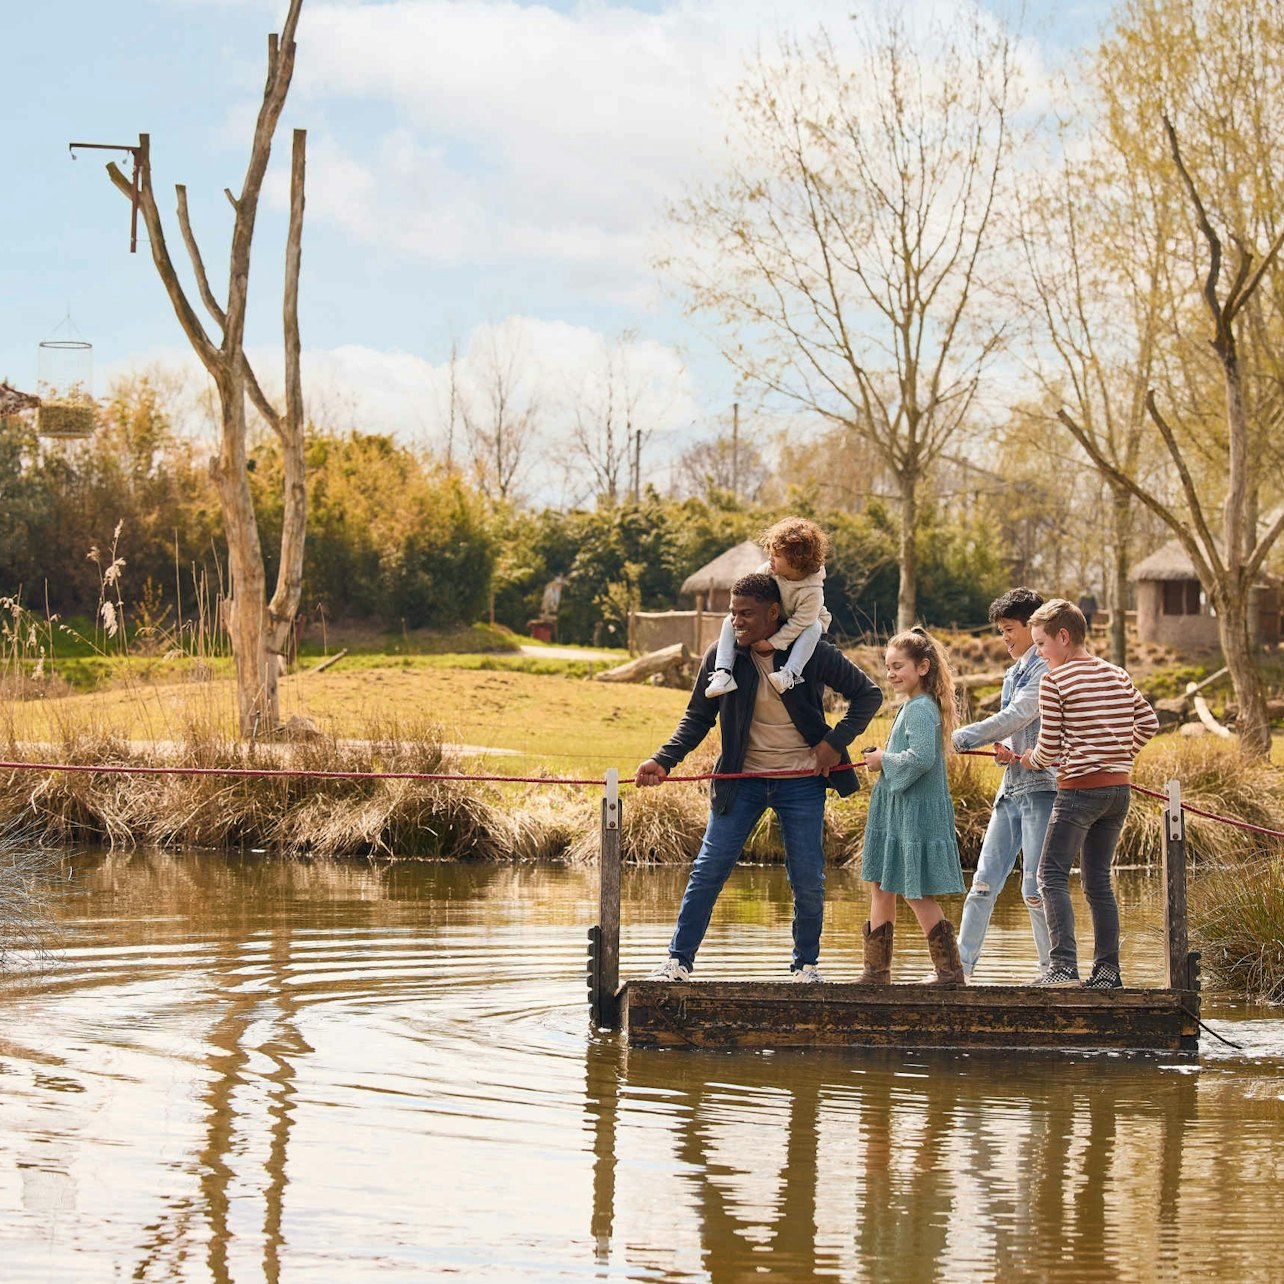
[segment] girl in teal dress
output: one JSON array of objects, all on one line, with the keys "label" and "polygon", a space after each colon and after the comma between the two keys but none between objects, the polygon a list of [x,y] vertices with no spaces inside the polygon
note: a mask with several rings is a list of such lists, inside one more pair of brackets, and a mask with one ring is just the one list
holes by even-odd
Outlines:
[{"label": "girl in teal dress", "polygon": [[891,638],[886,652],[887,681],[905,699],[895,719],[886,750],[865,750],[865,766],[881,774],[871,793],[862,854],[862,877],[872,884],[869,920],[864,924],[865,967],[861,983],[889,984],[897,894],[905,897],[926,937],[935,973],[928,983],[951,986],[965,983],[953,925],[945,917],[934,896],[964,891],[952,801],[944,762],[956,720],[954,682],[943,647],[924,630],[918,627]]}]

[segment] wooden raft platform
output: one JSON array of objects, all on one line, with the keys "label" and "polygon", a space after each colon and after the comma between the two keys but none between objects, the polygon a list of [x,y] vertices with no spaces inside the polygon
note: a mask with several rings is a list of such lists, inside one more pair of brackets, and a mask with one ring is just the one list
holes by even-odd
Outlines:
[{"label": "wooden raft platform", "polygon": [[679,983],[632,980],[620,985],[620,807],[617,770],[607,771],[602,806],[599,870],[599,922],[590,927],[587,977],[592,1023],[599,1029],[623,1030],[629,1046],[717,1048],[857,1047],[1118,1050],[1177,1053],[1199,1051],[1199,954],[1188,949],[1185,834],[1179,781],[1169,781],[1163,828],[1164,927],[1164,988],[1108,990],[981,985],[952,990],[909,984],[863,986],[852,983],[731,982],[709,981]]},{"label": "wooden raft platform", "polygon": [[853,983],[794,984],[787,982],[662,982],[631,979],[620,989],[619,1009],[622,1028],[631,1047],[763,1048],[912,1047],[1197,1052],[1199,993],[1174,989],[1052,990],[1021,986],[979,986],[943,991],[917,985],[860,986]]}]

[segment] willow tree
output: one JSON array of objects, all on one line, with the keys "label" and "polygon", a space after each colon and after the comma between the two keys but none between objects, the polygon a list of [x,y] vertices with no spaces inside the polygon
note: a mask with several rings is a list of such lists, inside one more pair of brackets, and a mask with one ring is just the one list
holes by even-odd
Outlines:
[{"label": "willow tree", "polygon": [[1279,430],[1284,387],[1279,351],[1284,342],[1283,185],[1279,166],[1284,130],[1278,107],[1284,92],[1284,2],[1251,0],[1229,7],[1206,0],[1137,0],[1124,8],[1096,66],[1103,121],[1136,171],[1154,175],[1141,198],[1165,209],[1141,225],[1154,227],[1156,260],[1152,270],[1169,320],[1154,384],[1145,392],[1144,407],[1173,474],[1170,492],[1143,484],[1113,457],[1098,431],[1064,407],[1058,416],[1103,474],[1145,504],[1170,528],[1189,556],[1217,617],[1220,644],[1238,701],[1241,752],[1264,757],[1271,747],[1264,692],[1256,651],[1255,590],[1268,554],[1284,530],[1284,505],[1259,531],[1259,508],[1284,497],[1280,481]]},{"label": "willow tree", "polygon": [[1126,603],[1136,520],[1135,486],[1153,490],[1146,397],[1161,369],[1161,346],[1172,302],[1165,291],[1164,261],[1171,244],[1172,206],[1153,199],[1154,176],[1135,166],[1108,129],[1099,129],[1091,111],[1081,106],[1073,120],[1088,123],[1086,138],[1079,127],[1063,125],[1058,138],[1060,156],[1028,181],[1018,213],[1026,270],[1020,293],[1030,319],[1034,373],[1041,387],[1048,420],[1054,423],[1059,405],[1111,466],[1100,474],[1108,491],[1107,512],[1093,517],[1095,539],[1104,544],[1111,659],[1121,666],[1126,663]]},{"label": "willow tree", "polygon": [[[269,35],[267,77],[241,193],[225,192],[234,214],[224,301],[215,295],[191,224],[185,186],[176,187],[177,219],[199,297],[214,326],[214,334],[206,327],[189,298],[167,244],[152,180],[149,135],[141,135],[136,155],[138,207],[147,230],[153,261],[186,337],[213,381],[220,411],[220,448],[211,465],[223,516],[231,584],[228,625],[236,669],[240,734],[250,737],[274,731],[279,721],[278,676],[301,596],[306,504],[298,299],[304,202],[306,131],[294,130],[282,313],[284,348],[283,404],[278,408],[268,397],[244,353],[251,250],[259,201],[275,134],[291,81],[296,53],[295,36],[302,0],[291,0],[281,34]],[[249,481],[247,444],[248,400],[279,440],[283,461],[283,516],[278,576],[270,602],[266,596],[267,577]],[[133,200],[136,186],[113,164],[106,167],[114,185]]]},{"label": "willow tree", "polygon": [[913,625],[917,612],[917,524],[922,487],[940,453],[967,427],[985,371],[1003,337],[999,308],[987,307],[980,286],[997,243],[995,214],[1007,152],[1014,92],[1010,39],[976,12],[947,26],[913,28],[907,9],[862,26],[859,54],[848,59],[823,32],[807,45],[785,40],[774,59],[759,57],[737,92],[732,136],[722,179],[692,192],[672,213],[683,247],[662,261],[687,289],[691,310],[715,318],[725,354],[746,383],[842,426],[871,446],[895,483],[899,515],[898,627]]}]

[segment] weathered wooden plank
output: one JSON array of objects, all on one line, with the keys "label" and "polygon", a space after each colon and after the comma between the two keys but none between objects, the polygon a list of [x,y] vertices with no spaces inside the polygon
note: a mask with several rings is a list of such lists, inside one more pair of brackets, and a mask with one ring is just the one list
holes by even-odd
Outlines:
[{"label": "weathered wooden plank", "polygon": [[619,1027],[617,992],[619,988],[619,967],[621,850],[620,833],[621,810],[617,769],[612,768],[606,773],[605,793],[601,806],[599,873],[599,921],[596,937],[591,934],[590,973],[591,1011],[595,1024],[613,1030]]},{"label": "weathered wooden plank", "polygon": [[978,987],[944,992],[912,985],[869,987],[838,983],[801,987],[787,983],[739,982],[674,983],[631,981],[622,988],[622,1020],[631,1046],[771,1047],[833,1046],[908,1047],[1031,1047],[1196,1050],[1198,994],[1169,990],[1041,990],[1028,987]]},{"label": "weathered wooden plank", "polygon": [[1168,782],[1168,801],[1164,811],[1162,855],[1165,890],[1165,904],[1166,978],[1170,987],[1187,988],[1191,986],[1188,965],[1189,941],[1188,935],[1185,824],[1181,806],[1180,782],[1174,779]]}]

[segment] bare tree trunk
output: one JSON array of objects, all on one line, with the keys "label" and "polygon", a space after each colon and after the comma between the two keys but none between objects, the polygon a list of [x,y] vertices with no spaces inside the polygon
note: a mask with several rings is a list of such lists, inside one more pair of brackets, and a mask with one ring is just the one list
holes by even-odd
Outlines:
[{"label": "bare tree trunk", "polygon": [[220,497],[228,548],[230,582],[230,608],[229,629],[237,675],[238,720],[242,735],[253,737],[266,728],[264,703],[269,667],[264,623],[265,607],[265,572],[246,464],[246,432],[243,381],[234,370],[218,386],[223,415],[220,451],[210,468]]},{"label": "bare tree trunk", "polygon": [[[211,467],[223,514],[231,583],[230,635],[236,668],[238,717],[241,735],[251,737],[274,731],[279,721],[277,679],[301,597],[306,502],[298,308],[306,134],[295,130],[291,172],[291,199],[283,297],[285,409],[280,413],[270,404],[246,358],[244,344],[251,246],[259,198],[270,157],[272,141],[290,85],[296,51],[294,37],[303,0],[290,0],[281,36],[269,35],[268,72],[241,195],[226,193],[234,211],[226,304],[216,299],[189,218],[185,188],[177,187],[177,216],[202,303],[221,333],[221,343],[213,342],[188,299],[168,250],[152,183],[148,135],[139,135],[137,200],[148,232],[153,260],[185,334],[216,385],[221,411],[220,450]],[[283,457],[284,493],[280,568],[271,604],[267,604],[265,568],[247,468],[247,396],[280,441]],[[111,163],[107,172],[117,189],[134,200],[135,186]]]},{"label": "bare tree trunk", "polygon": [[1129,539],[1131,532],[1131,497],[1125,489],[1112,485],[1112,547],[1110,551],[1110,572],[1108,584],[1110,619],[1110,661],[1122,668],[1127,665],[1126,614],[1129,562]]},{"label": "bare tree trunk", "polygon": [[301,381],[301,342],[298,320],[298,290],[300,273],[306,151],[306,130],[293,131],[290,216],[287,240],[283,318],[285,389],[285,410],[273,424],[280,442],[283,462],[283,519],[277,583],[267,610],[267,651],[269,656],[264,687],[265,709],[273,727],[280,722],[277,684],[301,601],[306,524],[305,427]]},{"label": "bare tree trunk", "polygon": [[1218,614],[1219,639],[1232,682],[1238,707],[1236,726],[1242,753],[1252,758],[1269,758],[1271,742],[1270,729],[1266,714],[1265,694],[1254,646],[1251,639],[1250,614],[1252,599],[1248,592],[1232,592],[1218,597],[1215,603]]},{"label": "bare tree trunk", "polygon": [[904,632],[917,622],[917,473],[907,468],[900,476],[900,526],[898,550],[899,572],[897,611],[897,629]]}]

